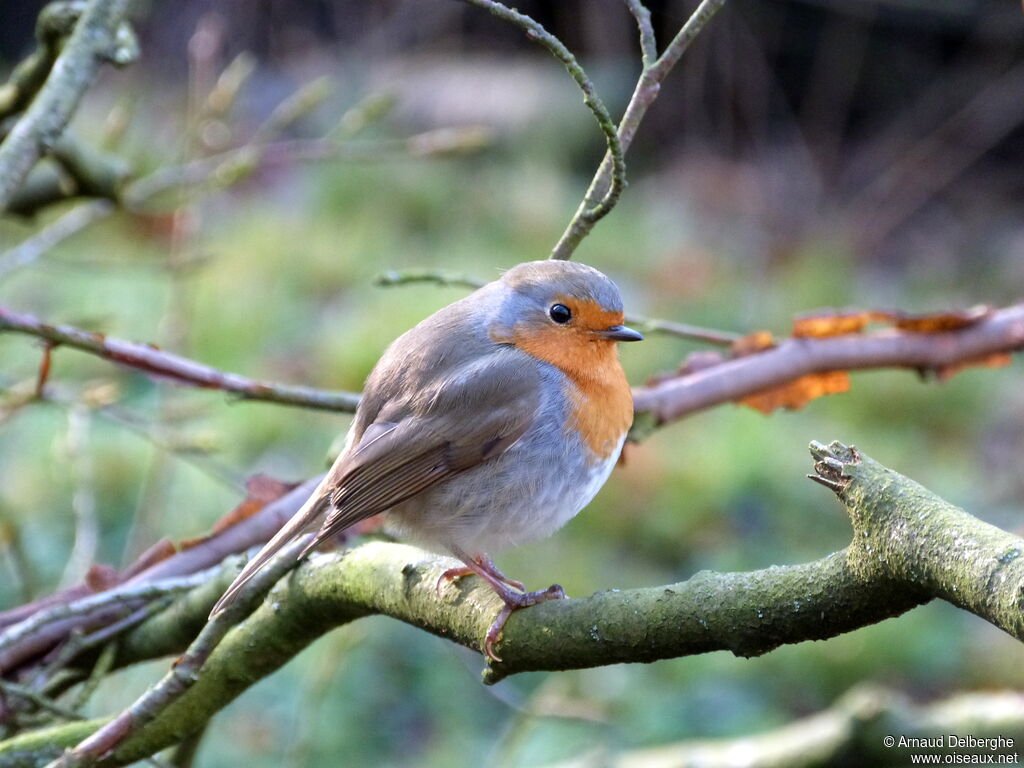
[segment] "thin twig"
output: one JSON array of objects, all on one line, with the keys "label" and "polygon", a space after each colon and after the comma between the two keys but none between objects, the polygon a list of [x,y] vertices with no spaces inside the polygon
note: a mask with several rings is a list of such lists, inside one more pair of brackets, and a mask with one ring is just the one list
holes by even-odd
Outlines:
[{"label": "thin twig", "polygon": [[91,412],[83,403],[77,403],[69,408],[66,444],[67,462],[74,487],[71,504],[74,521],[74,543],[60,582],[64,588],[80,581],[96,558],[99,536],[94,489],[94,471],[92,457],[88,446]]},{"label": "thin twig", "polygon": [[89,614],[96,610],[118,605],[130,606],[139,601],[150,600],[190,589],[207,581],[210,575],[206,570],[194,574],[141,584],[127,584],[66,604],[59,604],[39,611],[20,622],[0,632],[0,671],[5,668],[2,652],[6,649],[50,623],[78,615]]},{"label": "thin twig", "polygon": [[178,166],[162,168],[127,185],[121,198],[129,209],[138,208],[159,195],[179,188],[208,183],[224,187],[234,184],[261,168],[278,164],[332,160],[350,162],[364,162],[398,156],[424,157],[477,151],[491,141],[491,133],[478,125],[431,130],[400,139],[345,143],[326,138],[284,140],[258,145],[248,144]]},{"label": "thin twig", "polygon": [[117,643],[108,643],[101,652],[88,676],[83,682],[81,687],[76,693],[72,705],[73,711],[78,712],[86,705],[106,676],[111,670],[116,659]]},{"label": "thin twig", "polygon": [[221,390],[238,395],[243,399],[267,401],[340,412],[353,412],[360,401],[357,393],[318,390],[310,387],[265,382],[222,371],[147,345],[123,340],[65,325],[50,325],[32,316],[0,308],[0,332],[15,332],[38,337],[57,345],[69,346],[146,373],[197,387]]},{"label": "thin twig", "polygon": [[32,680],[33,687],[48,693],[59,682],[57,675],[79,655],[85,651],[107,643],[118,635],[132,628],[148,618],[165,609],[173,598],[172,594],[161,599],[153,600],[127,616],[88,634],[77,632],[70,633],[67,641],[59,650],[54,658],[45,665]]},{"label": "thin twig", "polygon": [[639,32],[642,61],[644,70],[650,68],[658,58],[655,34],[652,24],[650,12],[641,0],[625,0],[627,7],[636,20]]},{"label": "thin twig", "polygon": [[0,678],[0,690],[3,694],[13,696],[24,700],[45,711],[67,720],[75,720],[84,719],[78,713],[57,703],[50,698],[28,687]]},{"label": "thin twig", "polygon": [[[617,134],[622,154],[627,151],[648,108],[658,96],[662,82],[689,46],[723,5],[726,0],[703,0],[666,48],[660,57],[649,66],[645,64],[629,102],[617,128]],[[553,250],[551,258],[567,260],[595,225],[585,214],[590,202],[607,188],[615,165],[615,158],[610,154],[606,154],[592,180],[583,201]],[[637,19],[641,32],[641,46],[645,59],[653,44],[653,32],[647,36],[641,2],[627,0],[628,7]]]},{"label": "thin twig", "polygon": [[205,662],[230,629],[251,611],[259,599],[282,577],[297,565],[299,554],[308,543],[308,537],[301,537],[286,547],[240,591],[238,599],[222,613],[210,620],[185,652],[162,679],[108,724],[51,764],[51,768],[70,768],[87,764],[111,751],[116,745],[154,719],[168,706],[176,700],[195,683]]},{"label": "thin twig", "polygon": [[87,202],[72,209],[32,236],[0,255],[0,278],[18,269],[30,265],[55,246],[113,212],[115,206],[110,200],[100,199]]},{"label": "thin twig", "polygon": [[[615,206],[625,186],[626,170],[624,156],[625,149],[614,121],[598,95],[592,82],[575,57],[561,41],[545,29],[539,22],[495,0],[463,0],[523,29],[529,38],[544,46],[551,54],[561,61],[584,95],[584,103],[591,110],[606,140],[609,168],[605,186],[599,191],[591,187],[576,215],[581,221],[586,223],[588,231]],[[557,258],[568,258],[567,254]]]},{"label": "thin twig", "polygon": [[[717,345],[728,346],[742,338],[741,334],[702,327],[669,320],[656,319],[628,313],[625,318],[628,323],[640,326],[645,332],[666,334]],[[378,274],[374,279],[374,285],[381,287],[394,287],[417,283],[430,283],[442,286],[466,287],[476,289],[485,286],[485,282],[469,275],[438,270],[410,269],[412,270],[393,270]]]}]

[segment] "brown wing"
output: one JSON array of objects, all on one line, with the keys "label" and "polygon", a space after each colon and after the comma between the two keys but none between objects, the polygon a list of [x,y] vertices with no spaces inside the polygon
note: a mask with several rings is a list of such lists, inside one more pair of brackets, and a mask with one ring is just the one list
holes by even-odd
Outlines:
[{"label": "brown wing", "polygon": [[[466,366],[427,391],[419,393],[414,401],[380,409],[379,420],[368,427],[355,447],[343,453],[310,498],[293,517],[244,568],[213,609],[212,616],[227,607],[242,586],[287,543],[311,528],[323,510],[330,510],[316,536],[302,554],[358,522],[393,507],[435,484],[499,455],[520,438],[534,420],[539,404],[539,374],[534,366],[524,366],[517,356],[496,353],[484,362]],[[391,421],[400,410],[407,410],[407,416]]]},{"label": "brown wing", "polygon": [[539,378],[531,366],[524,369],[513,364],[475,366],[444,382],[425,404],[422,414],[394,423],[372,425],[332,485],[329,512],[322,527],[304,553],[361,520],[384,511],[414,496],[427,488],[499,455],[518,440],[534,420],[539,403]]}]

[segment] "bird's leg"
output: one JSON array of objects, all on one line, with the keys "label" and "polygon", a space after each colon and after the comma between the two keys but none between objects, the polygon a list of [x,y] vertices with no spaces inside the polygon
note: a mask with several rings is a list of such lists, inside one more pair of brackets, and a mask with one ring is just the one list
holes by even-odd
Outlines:
[{"label": "bird's leg", "polygon": [[504,605],[489,629],[484,642],[484,653],[491,661],[501,662],[494,650],[494,645],[498,642],[505,623],[513,611],[552,599],[566,599],[566,594],[560,585],[553,585],[544,590],[526,592],[522,583],[510,579],[501,572],[486,554],[471,557],[453,547],[451,551],[465,563],[464,567],[450,569],[442,574],[438,581],[438,591],[443,582],[457,579],[470,574],[476,574],[485,580],[492,588],[502,601]]},{"label": "bird's leg", "polygon": [[[494,579],[519,591],[526,591],[523,583],[509,578],[501,572],[491,558],[485,554],[477,555],[471,558],[460,554],[459,558],[468,563],[472,561],[476,567],[463,566],[449,569],[444,572],[438,580],[437,587],[438,593],[445,582],[455,581],[463,577],[475,574],[480,575],[493,585]],[[488,578],[482,571],[486,572],[492,578]]]}]

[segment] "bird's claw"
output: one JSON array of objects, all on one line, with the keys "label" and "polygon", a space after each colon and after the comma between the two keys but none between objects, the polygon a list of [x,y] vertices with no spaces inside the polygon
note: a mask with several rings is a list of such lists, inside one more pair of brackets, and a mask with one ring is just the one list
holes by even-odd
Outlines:
[{"label": "bird's claw", "polygon": [[514,592],[498,593],[504,603],[503,607],[497,616],[486,634],[483,646],[484,653],[488,660],[499,664],[503,660],[497,654],[494,647],[500,640],[504,626],[511,614],[516,610],[550,600],[561,599],[567,599],[563,588],[555,583],[546,589],[533,592],[512,593]]}]

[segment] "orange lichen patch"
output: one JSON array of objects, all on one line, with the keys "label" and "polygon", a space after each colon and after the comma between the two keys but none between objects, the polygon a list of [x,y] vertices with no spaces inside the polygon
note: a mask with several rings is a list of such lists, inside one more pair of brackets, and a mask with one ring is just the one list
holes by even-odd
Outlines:
[{"label": "orange lichen patch", "polygon": [[767,414],[779,408],[794,410],[802,407],[812,400],[826,395],[847,392],[850,388],[849,376],[846,371],[839,370],[810,374],[800,377],[782,386],[742,398],[738,402]]},{"label": "orange lichen patch", "polygon": [[258,474],[248,478],[246,482],[247,496],[242,502],[217,521],[209,535],[193,539],[189,539],[181,542],[180,549],[184,550],[195,546],[215,535],[252,516],[260,511],[268,504],[284,495],[299,485],[295,483],[286,483],[265,475]]},{"label": "orange lichen patch", "polygon": [[958,330],[973,325],[987,317],[993,312],[992,308],[985,306],[978,306],[967,310],[946,312],[917,316],[892,313],[892,322],[895,327],[907,331],[917,333],[934,333]]},{"label": "orange lichen patch", "polygon": [[802,316],[794,320],[792,333],[793,337],[809,337],[818,338],[857,333],[863,330],[869,323],[889,320],[888,313],[869,311],[860,312],[826,313]]},{"label": "orange lichen patch", "polygon": [[793,327],[793,336],[820,338],[861,332],[869,324],[874,322],[887,323],[898,329],[915,333],[933,333],[953,331],[973,325],[988,316],[992,311],[990,307],[980,306],[966,310],[917,315],[888,311],[825,312],[796,318]]},{"label": "orange lichen patch", "polygon": [[756,331],[733,342],[730,349],[734,357],[740,357],[769,349],[775,346],[775,342],[772,334],[767,331]]},{"label": "orange lichen patch", "polygon": [[995,352],[937,368],[935,372],[937,380],[944,381],[964,370],[973,367],[985,367],[992,368],[1009,366],[1012,362],[1012,354],[1005,352]]}]

